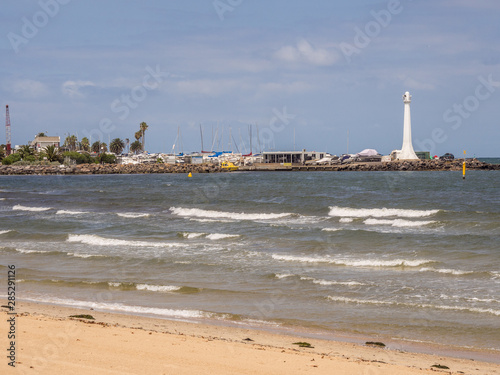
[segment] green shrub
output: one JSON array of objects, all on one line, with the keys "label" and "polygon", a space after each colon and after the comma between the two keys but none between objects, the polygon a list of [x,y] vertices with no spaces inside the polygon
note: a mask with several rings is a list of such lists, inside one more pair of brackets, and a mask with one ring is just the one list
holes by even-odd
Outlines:
[{"label": "green shrub", "polygon": [[67,151],[62,154],[63,158],[67,157],[76,162],[76,164],[79,164],[92,163],[93,161],[89,154],[79,153],[75,151]]},{"label": "green shrub", "polygon": [[105,153],[101,154],[97,157],[97,161],[100,163],[107,164],[115,164],[116,162],[116,155],[112,154]]},{"label": "green shrub", "polygon": [[10,165],[21,160],[21,156],[18,153],[14,153],[6,157],[2,160],[2,164],[6,165]]}]

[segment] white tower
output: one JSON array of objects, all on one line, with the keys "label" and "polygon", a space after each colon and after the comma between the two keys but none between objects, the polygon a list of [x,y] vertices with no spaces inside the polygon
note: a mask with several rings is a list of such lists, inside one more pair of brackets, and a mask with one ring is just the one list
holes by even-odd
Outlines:
[{"label": "white tower", "polygon": [[412,145],[411,130],[411,117],[410,110],[411,96],[409,92],[407,92],[403,95],[404,107],[404,124],[403,143],[401,151],[397,157],[401,160],[419,160],[415,153]]}]

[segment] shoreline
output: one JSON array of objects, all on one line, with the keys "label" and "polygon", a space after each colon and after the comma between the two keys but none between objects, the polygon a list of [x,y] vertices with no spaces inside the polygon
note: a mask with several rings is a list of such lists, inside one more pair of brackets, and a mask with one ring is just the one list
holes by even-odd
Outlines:
[{"label": "shoreline", "polygon": [[[0,165],[0,175],[73,175],[116,174],[154,174],[177,173],[225,173],[230,171],[213,164],[171,164],[158,163],[154,164],[81,164],[72,166],[60,165]],[[307,165],[295,164],[291,165],[275,164],[256,164],[252,166],[241,166],[238,171],[252,172],[273,171],[292,171],[296,172],[319,171],[344,172],[351,171],[462,171],[463,159],[456,159],[452,161],[434,160],[396,161],[390,162],[375,162],[340,164],[324,165]],[[467,159],[466,164],[467,170],[500,170],[500,164],[491,164],[474,159]]]},{"label": "shoreline", "polygon": [[[492,362],[496,353],[485,350],[463,351],[464,357],[469,353],[469,359],[476,353],[491,358],[491,362],[460,358],[437,351],[433,354],[427,354],[407,348],[380,348],[352,342],[322,338],[296,330],[275,332],[259,327],[237,327],[204,321],[190,322],[46,304],[18,300],[16,307],[17,318],[16,359],[16,370],[8,373],[30,373],[34,369],[38,374],[61,373],[142,373],[158,373],[195,374],[209,371],[219,374],[243,373],[248,374],[297,374],[312,371],[318,374],[402,374],[427,374],[442,370],[430,366],[441,365],[449,367],[446,374],[489,374],[500,373],[500,364]],[[94,317],[93,321],[68,316],[88,313]],[[302,348],[292,343],[308,341],[314,348]],[[2,307],[3,325],[7,324],[7,311]],[[0,341],[8,349],[6,333]],[[431,352],[435,349],[433,345],[421,344]]]}]

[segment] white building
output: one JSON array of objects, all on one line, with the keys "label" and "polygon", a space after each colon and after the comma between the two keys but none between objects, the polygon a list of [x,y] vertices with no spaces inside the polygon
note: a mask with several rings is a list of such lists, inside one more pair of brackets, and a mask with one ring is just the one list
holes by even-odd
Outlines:
[{"label": "white building", "polygon": [[35,148],[37,152],[39,152],[46,148],[48,146],[53,145],[58,148],[60,147],[60,137],[58,136],[49,137],[47,136],[39,137],[41,136],[36,136],[34,140],[31,143],[31,147]]}]

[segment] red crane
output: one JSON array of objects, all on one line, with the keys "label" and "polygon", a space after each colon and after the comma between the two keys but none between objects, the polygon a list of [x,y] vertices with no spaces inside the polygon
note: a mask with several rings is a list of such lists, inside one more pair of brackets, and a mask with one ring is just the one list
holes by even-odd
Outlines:
[{"label": "red crane", "polygon": [[10,155],[11,153],[11,126],[10,119],[9,108],[7,104],[6,106],[6,156]]}]

